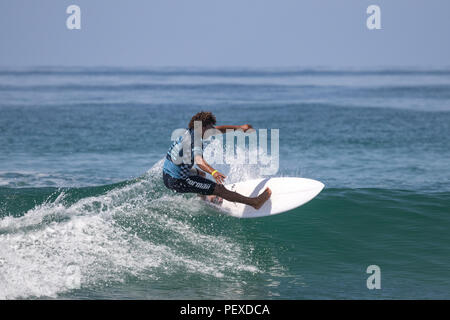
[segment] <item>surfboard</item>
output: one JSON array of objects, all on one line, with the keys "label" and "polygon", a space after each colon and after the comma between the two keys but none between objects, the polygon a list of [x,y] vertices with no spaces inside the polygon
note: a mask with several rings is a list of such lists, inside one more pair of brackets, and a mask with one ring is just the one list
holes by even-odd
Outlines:
[{"label": "surfboard", "polygon": [[242,218],[253,218],[273,215],[289,211],[302,205],[308,202],[318,195],[324,187],[324,183],[312,179],[291,177],[276,177],[272,178],[257,179],[224,185],[227,189],[234,191],[246,196],[255,197],[262,193],[268,186],[271,190],[272,194],[270,198],[260,209],[256,210],[252,207],[247,205],[227,201],[223,200],[221,204],[216,205],[222,211],[232,216]]}]

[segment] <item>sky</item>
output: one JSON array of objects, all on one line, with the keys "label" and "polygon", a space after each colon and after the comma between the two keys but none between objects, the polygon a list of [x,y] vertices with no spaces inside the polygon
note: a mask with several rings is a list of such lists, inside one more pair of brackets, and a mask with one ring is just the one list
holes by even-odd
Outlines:
[{"label": "sky", "polygon": [[[0,67],[55,66],[79,66],[164,67],[170,66],[199,67],[323,67],[334,68],[389,67],[450,68],[450,1],[445,0],[238,0],[34,0],[0,0]],[[67,15],[66,10],[69,5],[78,5],[81,10],[81,30],[69,30],[66,26]],[[369,30],[366,25],[368,5],[377,4],[381,10],[381,30]]]}]

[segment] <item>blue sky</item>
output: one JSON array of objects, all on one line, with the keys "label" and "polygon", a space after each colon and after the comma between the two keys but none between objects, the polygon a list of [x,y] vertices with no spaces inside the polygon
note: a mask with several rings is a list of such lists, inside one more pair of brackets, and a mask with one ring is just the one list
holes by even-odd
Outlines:
[{"label": "blue sky", "polygon": [[[267,0],[132,0],[125,1],[100,0],[1,0],[0,5],[0,66],[149,66],[262,67],[358,67],[450,67],[450,1],[444,0]],[[380,5],[382,30],[368,30],[366,26],[366,8],[372,4]],[[67,30],[66,25],[66,8],[73,3],[81,8],[81,30]]]}]

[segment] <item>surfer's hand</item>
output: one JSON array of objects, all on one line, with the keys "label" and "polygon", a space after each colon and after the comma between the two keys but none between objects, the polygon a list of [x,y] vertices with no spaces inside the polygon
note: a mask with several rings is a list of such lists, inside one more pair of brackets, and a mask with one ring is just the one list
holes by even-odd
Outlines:
[{"label": "surfer's hand", "polygon": [[248,129],[249,130],[254,128],[249,124],[243,124],[245,125],[241,125],[240,127],[245,133]]},{"label": "surfer's hand", "polygon": [[213,176],[215,180],[218,184],[223,184],[226,177],[226,176],[221,173],[217,171],[218,172],[215,172]]}]

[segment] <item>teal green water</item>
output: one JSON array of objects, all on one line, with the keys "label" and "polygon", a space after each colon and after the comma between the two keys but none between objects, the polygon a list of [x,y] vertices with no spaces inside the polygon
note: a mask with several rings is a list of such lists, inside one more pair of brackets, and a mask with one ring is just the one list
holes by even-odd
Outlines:
[{"label": "teal green water", "polygon": [[[448,299],[450,284],[450,178],[450,126],[450,72],[439,70],[356,70],[352,71],[284,69],[132,69],[84,68],[62,69],[37,68],[31,70],[0,70],[0,298],[159,299]],[[327,186],[319,196],[304,206],[283,214],[259,219],[238,219],[227,216],[201,203],[196,197],[172,194],[161,182],[161,161],[169,145],[172,130],[185,126],[192,115],[202,109],[214,111],[220,124],[251,123],[255,128],[280,128],[280,169],[275,176],[298,176],[321,180]],[[251,168],[238,164],[222,167],[231,182],[256,175]],[[381,290],[369,290],[366,285],[368,265],[378,265],[381,270]]]}]

